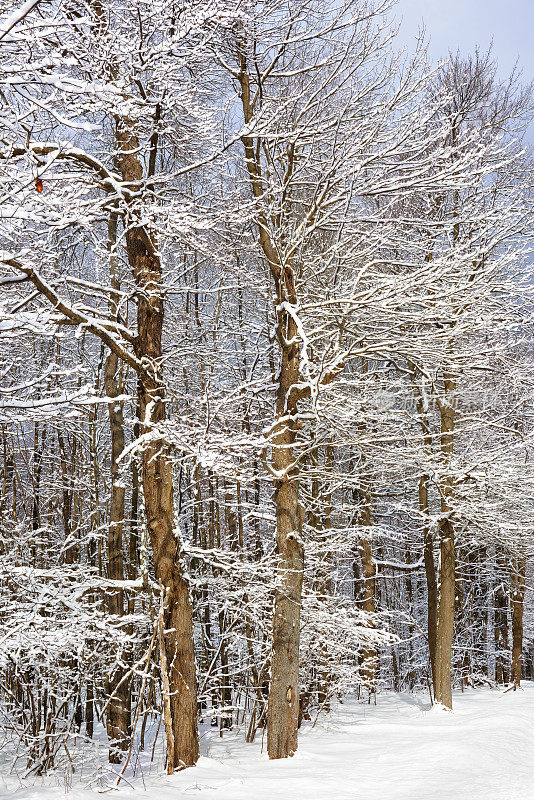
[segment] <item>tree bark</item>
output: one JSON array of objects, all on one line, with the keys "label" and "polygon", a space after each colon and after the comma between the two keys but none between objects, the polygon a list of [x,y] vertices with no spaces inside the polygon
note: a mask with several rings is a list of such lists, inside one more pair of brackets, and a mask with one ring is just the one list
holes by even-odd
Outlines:
[{"label": "tree bark", "polygon": [[[181,768],[194,765],[198,757],[197,695],[192,613],[188,582],[184,573],[179,535],[175,529],[172,467],[167,444],[160,434],[153,433],[141,450],[141,470],[147,525],[152,548],[156,579],[165,588],[166,600],[164,635],[166,653],[162,663],[166,663],[169,671],[170,699],[173,732],[174,768]],[[126,233],[126,246],[128,258],[138,290],[136,356],[146,367],[140,386],[139,404],[142,434],[148,434],[166,418],[164,385],[161,371],[164,310],[161,282],[162,270],[156,243],[146,230],[130,219]],[[140,182],[144,174],[138,155],[139,144],[131,122],[119,120],[117,134],[120,145],[120,166],[123,180],[132,183]]]},{"label": "tree bark", "polygon": [[[438,592],[436,570],[434,558],[433,536],[428,525],[428,514],[429,510],[428,495],[430,477],[427,473],[419,477],[418,490],[419,510],[423,519],[423,551],[427,589],[427,631],[432,683],[435,698],[437,691],[436,653],[437,645],[438,603]],[[416,368],[414,364],[410,364],[417,410],[422,431],[423,441],[426,455],[430,458],[432,451],[432,439],[427,412],[422,392],[416,380]],[[432,255],[428,254],[426,260],[432,260]]]},{"label": "tree bark", "polygon": [[[274,605],[271,681],[268,704],[268,726],[267,745],[269,757],[275,759],[293,755],[297,748],[297,739],[299,708],[299,683],[300,613],[304,560],[304,552],[302,540],[302,511],[298,500],[299,486],[293,448],[296,432],[294,419],[297,413],[297,402],[290,389],[298,382],[299,362],[298,332],[293,318],[284,311],[278,311],[278,330],[282,353],[276,408],[277,423],[273,443],[273,468],[280,477],[275,484],[276,522],[276,537],[278,552],[278,576]],[[279,293],[284,291],[279,282]]]},{"label": "tree bark", "polygon": [[[427,628],[429,655],[434,696],[437,690],[436,671],[436,653],[438,606],[438,596],[436,570],[433,551],[433,537],[425,521],[424,540],[424,560],[427,590]],[[429,475],[421,475],[419,482],[419,510],[426,516],[428,512],[428,493]]]},{"label": "tree bark", "polygon": [[511,679],[515,689],[520,686],[522,666],[523,632],[523,620],[525,587],[526,567],[526,561],[524,557],[520,557],[514,565],[512,600],[512,648]]},{"label": "tree bark", "polygon": [[[292,265],[281,263],[278,250],[270,235],[271,221],[261,205],[265,195],[259,152],[252,137],[243,135],[242,140],[252,194],[258,203],[257,222],[260,244],[276,289],[277,336],[281,353],[274,426],[271,440],[273,469],[278,477],[275,483],[276,537],[278,555],[277,582],[274,603],[271,678],[268,705],[267,749],[270,759],[283,758],[293,755],[297,748],[299,705],[299,684],[300,613],[304,560],[304,550],[302,540],[302,510],[299,504],[298,468],[295,464],[294,447],[297,429],[298,393],[291,390],[299,383],[300,367],[299,337],[295,318],[288,312],[287,305],[298,307]],[[244,48],[239,47],[238,58],[241,99],[245,123],[249,124],[254,116],[248,71]]]},{"label": "tree bark", "polygon": [[436,701],[452,710],[452,681],[451,668],[455,604],[455,554],[454,529],[451,517],[451,501],[453,490],[452,478],[448,469],[453,451],[455,412],[454,392],[456,387],[455,379],[447,372],[444,377],[445,395],[440,404],[441,420],[441,449],[444,475],[440,483],[441,502],[440,543],[441,558],[440,569],[440,596],[438,616],[436,650]]},{"label": "tree bark", "polygon": [[495,610],[494,635],[496,655],[495,674],[495,679],[497,684],[503,684],[507,682],[507,666],[505,654],[508,650],[508,599],[502,582],[498,587],[495,593]]}]

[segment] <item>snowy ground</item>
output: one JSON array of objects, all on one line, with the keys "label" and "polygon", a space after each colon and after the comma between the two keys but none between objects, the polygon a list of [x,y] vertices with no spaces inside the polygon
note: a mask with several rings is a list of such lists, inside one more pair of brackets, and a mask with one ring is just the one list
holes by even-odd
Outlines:
[{"label": "snowy ground", "polygon": [[[134,796],[147,796],[148,800],[173,800],[190,797],[202,800],[384,800],[534,800],[534,683],[526,683],[519,692],[478,689],[455,694],[453,714],[429,705],[428,696],[380,694],[376,707],[350,700],[339,706],[332,715],[302,729],[298,753],[291,759],[271,763],[261,751],[261,740],[251,745],[243,744],[242,735],[227,734],[221,741],[209,732],[203,738],[204,754],[196,767],[170,776],[153,774],[135,782],[135,790],[124,784],[116,795],[119,800],[131,800]],[[19,800],[59,800],[65,790],[35,785],[9,794]],[[94,800],[96,792],[82,791],[74,783],[71,800]]]}]

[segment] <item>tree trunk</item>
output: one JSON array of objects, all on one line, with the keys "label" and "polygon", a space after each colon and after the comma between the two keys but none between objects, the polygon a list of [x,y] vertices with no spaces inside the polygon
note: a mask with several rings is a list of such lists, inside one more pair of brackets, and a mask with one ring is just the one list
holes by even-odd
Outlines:
[{"label": "tree trunk", "polygon": [[[433,550],[433,537],[425,521],[424,542],[424,560],[427,589],[427,628],[429,655],[433,688],[435,697],[437,688],[436,675],[436,649],[437,633],[438,599],[436,571]],[[428,515],[428,493],[429,475],[421,475],[419,482],[419,508],[422,514]]]},{"label": "tree trunk", "polygon": [[298,499],[299,484],[294,463],[295,419],[297,404],[290,388],[297,383],[299,374],[299,349],[296,343],[298,334],[293,318],[284,311],[278,311],[278,329],[282,352],[276,412],[278,421],[273,441],[273,468],[280,477],[276,484],[275,492],[276,510],[276,537],[278,552],[278,578],[274,606],[271,680],[268,704],[268,725],[267,746],[270,759],[288,757],[296,752],[299,710],[299,680],[300,613],[304,560],[304,552],[302,540],[302,513]]},{"label": "tree trunk", "polygon": [[87,737],[93,739],[94,727],[94,689],[92,680],[88,680],[86,686],[85,713],[85,728]]},{"label": "tree trunk", "polygon": [[[428,525],[428,491],[431,477],[427,474],[422,474],[419,479],[418,490],[419,510],[423,519],[423,526],[424,560],[427,589],[427,629],[430,665],[433,689],[435,698],[437,691],[436,653],[437,643],[438,605],[438,592],[436,570],[434,559],[433,536]],[[416,380],[416,365],[410,364],[417,410],[422,431],[423,441],[426,456],[430,457],[432,453],[432,438],[428,418],[428,414],[421,388]],[[431,261],[432,255],[428,254],[426,261]]]},{"label": "tree trunk", "polygon": [[440,595],[437,632],[436,665],[436,700],[452,710],[452,646],[454,622],[455,596],[455,554],[452,522],[446,520],[442,525],[440,531],[441,538]]},{"label": "tree trunk", "polygon": [[[118,378],[118,356],[110,351],[104,365],[104,386],[107,398],[114,398],[108,405],[111,440],[111,489],[108,538],[108,578],[121,583],[124,579],[123,555],[122,551],[125,498],[125,487],[120,478],[119,459],[124,449],[124,437],[123,404],[115,399],[121,394]],[[131,724],[130,681],[124,680],[125,668],[119,663],[124,661],[123,654],[118,652],[118,663],[112,671],[108,682],[111,699],[108,706],[107,729],[110,744],[109,759],[111,763],[119,763],[122,759],[122,752],[128,750]],[[114,251],[117,229],[117,215],[111,215],[108,226],[108,246],[110,253],[110,280],[113,288],[118,289]],[[118,621],[124,614],[124,598],[122,588],[111,589],[108,604],[110,615]],[[112,296],[112,317],[117,319],[117,300]]]},{"label": "tree trunk", "polygon": [[[375,624],[374,619],[376,611],[376,566],[373,556],[371,545],[368,537],[363,530],[358,545],[362,570],[362,595],[360,601],[360,606],[367,616],[366,625],[370,628],[374,628]],[[377,655],[375,646],[367,643],[361,654],[361,676],[371,695],[376,692]],[[371,499],[368,489],[361,487],[359,491],[360,500],[362,504],[359,516],[359,525],[364,529],[369,527],[371,522]]]},{"label": "tree trunk", "polygon": [[[141,453],[142,484],[149,537],[151,542],[156,579],[165,588],[166,602],[164,634],[166,653],[162,663],[168,664],[175,769],[194,765],[198,757],[197,696],[192,614],[188,582],[184,573],[179,535],[175,529],[172,467],[167,444],[160,434],[156,433],[143,447]],[[130,222],[126,234],[127,255],[138,289],[136,355],[146,368],[141,382],[139,403],[142,435],[148,433],[166,418],[164,388],[161,371],[164,307],[161,286],[162,270],[156,244],[144,228],[138,227]],[[123,181],[140,182],[143,176],[142,166],[137,154],[139,144],[131,124],[121,119],[117,133],[121,148],[120,163]]]},{"label": "tree trunk", "polygon": [[525,557],[520,557],[515,565],[513,580],[512,603],[512,648],[511,679],[515,689],[520,686],[522,666],[523,632],[523,620],[526,566]]},{"label": "tree trunk", "polygon": [[495,613],[494,632],[496,656],[495,679],[497,684],[503,684],[507,682],[507,674],[506,653],[508,650],[508,606],[507,595],[501,582],[495,593]]},{"label": "tree trunk", "polygon": [[[281,352],[274,426],[271,443],[273,469],[279,477],[275,483],[276,523],[276,538],[278,554],[278,571],[274,603],[271,679],[268,704],[267,748],[270,759],[281,758],[293,755],[297,748],[299,705],[298,677],[300,637],[300,613],[304,559],[304,550],[302,540],[302,510],[299,504],[298,468],[295,464],[294,447],[297,432],[298,394],[296,390],[300,375],[299,335],[294,317],[287,310],[288,304],[296,309],[297,303],[293,270],[290,263],[281,263],[278,250],[270,234],[271,227],[270,220],[262,205],[265,198],[265,190],[257,141],[249,136],[242,136],[246,166],[253,196],[258,203],[257,223],[260,244],[276,289],[277,336]],[[244,50],[239,49],[238,56],[241,99],[245,123],[250,124],[253,112],[249,78]]]},{"label": "tree trunk", "polygon": [[440,545],[441,557],[440,570],[440,596],[438,616],[436,652],[436,701],[452,710],[452,681],[451,668],[455,604],[455,551],[453,522],[450,517],[451,511],[450,501],[452,497],[453,483],[449,468],[450,460],[453,452],[454,434],[454,417],[455,407],[454,394],[456,386],[454,378],[448,373],[444,375],[445,389],[445,397],[440,404],[441,420],[441,448],[444,476],[440,485],[441,500]]},{"label": "tree trunk", "polygon": [[[108,575],[110,579],[121,582],[124,578],[122,546],[124,515],[125,488],[119,478],[118,458],[124,449],[124,429],[120,404],[110,403],[109,410],[112,455],[111,460],[111,491],[108,538]],[[109,756],[111,763],[119,763],[121,759],[121,751],[128,750],[130,726],[130,681],[123,680],[125,667],[117,665],[110,676],[109,683],[109,690],[112,697],[108,707],[108,736],[112,744]],[[115,377],[117,366],[117,357],[110,353],[107,358],[104,370],[104,383],[108,397],[118,396],[118,392]],[[108,605],[110,615],[118,621],[124,614],[124,597],[122,589],[115,588],[110,591]],[[122,653],[118,653],[122,660]]]}]

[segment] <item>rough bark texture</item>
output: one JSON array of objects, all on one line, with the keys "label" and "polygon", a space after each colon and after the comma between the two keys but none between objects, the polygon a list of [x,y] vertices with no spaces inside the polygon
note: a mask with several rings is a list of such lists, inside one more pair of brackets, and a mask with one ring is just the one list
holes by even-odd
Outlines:
[{"label": "rough bark texture", "polygon": [[455,603],[455,555],[454,530],[451,518],[451,501],[453,490],[453,483],[448,468],[453,451],[455,411],[454,399],[455,381],[451,375],[445,374],[445,399],[440,403],[441,421],[441,448],[444,476],[440,484],[441,501],[440,546],[441,553],[440,574],[440,595],[437,630],[436,657],[436,700],[448,708],[452,708],[452,689],[451,666]]},{"label": "rough bark texture", "polygon": [[[281,352],[281,357],[272,445],[273,468],[278,476],[275,486],[276,520],[276,537],[278,553],[278,577],[274,603],[271,679],[268,704],[268,721],[267,746],[269,757],[275,759],[293,755],[297,748],[297,740],[299,713],[299,691],[298,678],[300,635],[300,613],[303,573],[304,552],[301,538],[302,524],[302,512],[299,503],[298,469],[295,465],[294,449],[298,395],[293,389],[299,381],[300,365],[297,327],[285,304],[297,306],[293,270],[290,264],[282,264],[270,234],[271,222],[260,204],[265,195],[259,153],[252,137],[242,136],[246,164],[253,196],[259,202],[257,220],[260,244],[276,287],[277,315],[277,336]],[[238,54],[241,97],[245,123],[249,124],[254,117],[246,59],[243,48]]]},{"label": "rough bark texture", "polygon": [[[297,412],[296,401],[291,395],[291,389],[299,380],[299,352],[295,322],[286,312],[278,311],[278,334],[282,352],[276,412],[277,418],[276,434],[273,438],[273,468],[280,477],[275,488],[276,514],[276,537],[278,552],[278,584],[275,592],[271,678],[268,706],[268,727],[267,746],[270,759],[286,757],[296,752],[299,712],[299,686],[298,681],[300,634],[300,613],[304,559],[302,539],[302,514],[298,498],[299,485],[295,467],[293,447],[296,433],[294,419]],[[283,294],[290,285],[279,286],[279,292]]]},{"label": "rough bark texture", "polygon": [[[166,662],[169,674],[171,712],[174,740],[174,767],[183,767],[195,764],[198,757],[197,693],[191,605],[188,586],[181,561],[180,540],[175,530],[172,467],[166,442],[156,437],[143,447],[141,458],[142,483],[149,536],[152,548],[156,579],[164,587],[166,594],[165,628]],[[127,255],[138,289],[136,355],[145,366],[146,371],[141,382],[139,403],[142,433],[148,432],[154,424],[165,420],[165,400],[161,370],[164,309],[161,288],[161,265],[155,243],[145,229],[130,222],[126,235]],[[121,145],[120,165],[123,179],[129,182],[141,181],[143,168],[137,156],[138,142],[131,125],[123,120],[119,125],[117,134]]]},{"label": "rough bark texture", "polygon": [[440,531],[441,541],[441,555],[440,578],[441,590],[440,595],[437,634],[436,663],[436,700],[447,707],[452,709],[452,683],[451,668],[455,597],[455,553],[452,523],[448,520],[441,527]]}]

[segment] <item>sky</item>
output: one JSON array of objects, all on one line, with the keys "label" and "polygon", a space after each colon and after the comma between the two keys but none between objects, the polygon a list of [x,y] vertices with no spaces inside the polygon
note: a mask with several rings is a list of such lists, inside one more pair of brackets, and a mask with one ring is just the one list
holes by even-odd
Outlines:
[{"label": "sky", "polygon": [[398,19],[402,18],[401,37],[408,47],[413,42],[420,25],[424,23],[430,42],[430,53],[432,57],[438,59],[446,56],[449,51],[471,52],[478,43],[485,51],[493,39],[493,51],[503,76],[509,74],[518,59],[523,72],[524,83],[534,82],[534,0],[399,0],[393,15]]}]

